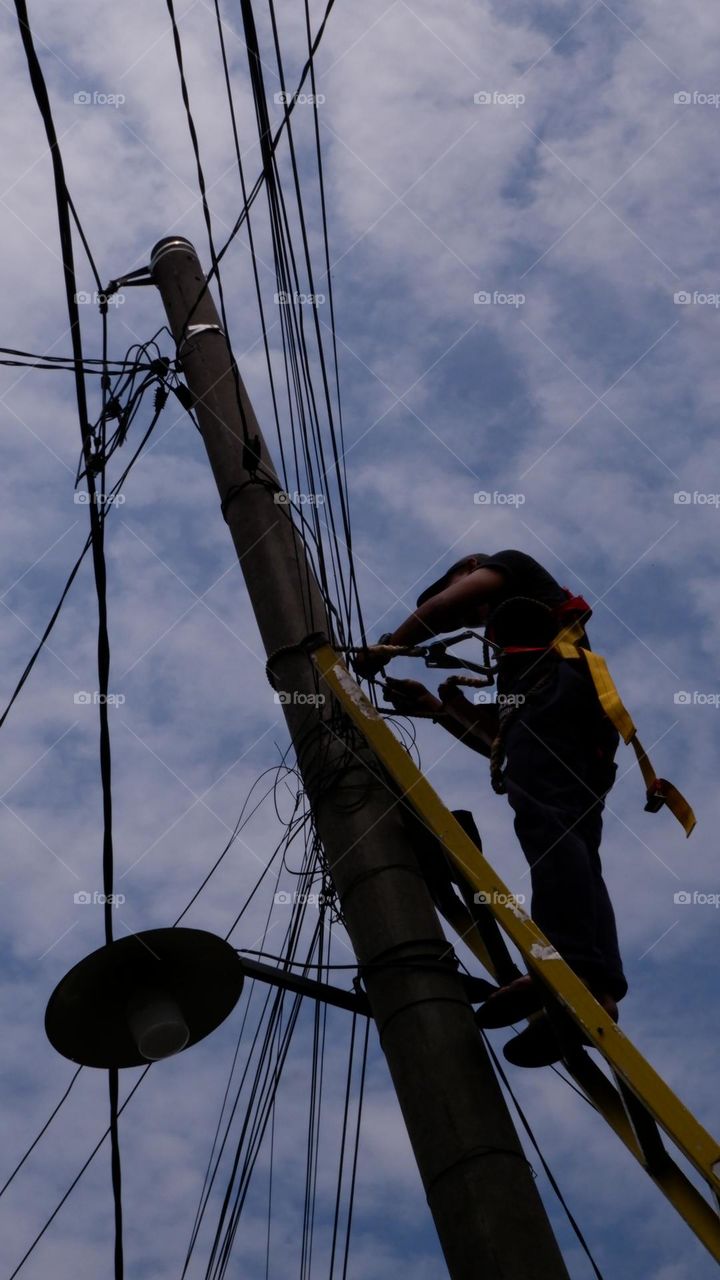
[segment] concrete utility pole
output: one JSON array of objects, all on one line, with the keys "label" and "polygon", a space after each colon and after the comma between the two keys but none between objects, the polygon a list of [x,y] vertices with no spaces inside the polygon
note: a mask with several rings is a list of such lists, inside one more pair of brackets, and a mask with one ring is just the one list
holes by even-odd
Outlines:
[{"label": "concrete utility pole", "polygon": [[[160,241],[152,252],[151,271],[165,306],[210,461],[277,689],[298,696],[283,706],[307,793],[355,952],[362,969],[367,993],[452,1280],[567,1280],[567,1272],[455,968],[447,960],[447,946],[395,795],[384,783],[374,754],[348,729],[340,740],[331,706],[306,701],[318,692],[318,677],[307,651],[298,647],[310,633],[321,631],[332,641],[331,626],[290,507],[275,502],[274,494],[280,487],[245,389],[235,381],[229,348],[195,251],[187,239],[172,237]],[[257,437],[263,483],[253,482],[246,464],[254,463],[245,441]],[[252,679],[262,677],[250,658]]]}]

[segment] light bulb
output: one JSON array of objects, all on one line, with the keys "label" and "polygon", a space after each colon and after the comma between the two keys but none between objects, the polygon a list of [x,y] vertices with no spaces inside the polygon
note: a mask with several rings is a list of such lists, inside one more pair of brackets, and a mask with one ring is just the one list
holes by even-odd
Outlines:
[{"label": "light bulb", "polygon": [[190,1032],[178,1003],[165,992],[154,990],[137,994],[127,1012],[128,1022],[139,1053],[148,1061],[158,1061],[180,1052],[188,1043]]}]

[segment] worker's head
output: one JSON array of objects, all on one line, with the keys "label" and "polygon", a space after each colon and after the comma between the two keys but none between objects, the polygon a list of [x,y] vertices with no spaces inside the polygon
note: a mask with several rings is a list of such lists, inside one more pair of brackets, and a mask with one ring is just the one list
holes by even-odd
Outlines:
[{"label": "worker's head", "polygon": [[[418,608],[428,600],[443,591],[469,574],[482,567],[492,557],[483,553],[470,553],[451,565],[446,573],[418,596],[416,604]],[[488,605],[475,605],[468,612],[468,617],[463,620],[466,626],[481,626],[485,623],[489,610]]]}]

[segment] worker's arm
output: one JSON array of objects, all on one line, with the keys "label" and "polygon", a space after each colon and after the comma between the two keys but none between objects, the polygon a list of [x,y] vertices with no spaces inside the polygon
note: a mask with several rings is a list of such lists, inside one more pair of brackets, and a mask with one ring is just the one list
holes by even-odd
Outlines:
[{"label": "worker's arm", "polygon": [[[387,643],[400,646],[411,646],[422,643],[437,635],[444,634],[462,626],[482,626],[492,603],[503,584],[503,575],[493,569],[479,568],[451,585],[413,611],[388,638]],[[375,646],[369,646],[367,651],[357,656],[354,661],[355,670],[361,676],[371,677],[385,665],[387,657],[375,652]]]},{"label": "worker's arm", "polygon": [[478,725],[471,727],[463,724],[448,712],[440,711],[435,717],[436,722],[458,740],[468,747],[488,758],[490,757],[490,745],[492,740]]},{"label": "worker's arm", "polygon": [[486,756],[490,755],[490,747],[497,730],[497,717],[495,704],[476,706],[468,701],[451,681],[446,681],[440,688],[441,698],[436,697],[419,682],[411,680],[397,680],[388,678],[383,688],[386,699],[402,714],[430,716],[453,736],[470,748]]},{"label": "worker's arm", "polygon": [[492,744],[498,732],[498,716],[496,703],[475,704],[467,699],[456,682],[457,677],[451,677],[440,685],[438,692],[440,697],[442,710],[441,715],[436,718],[448,731],[474,749],[489,757]]},{"label": "worker's arm", "polygon": [[466,624],[469,615],[478,610],[486,610],[502,586],[504,579],[501,573],[493,569],[479,568],[451,585],[416,609],[393,633],[391,643],[401,645],[412,645],[421,643],[432,636],[446,633]]}]

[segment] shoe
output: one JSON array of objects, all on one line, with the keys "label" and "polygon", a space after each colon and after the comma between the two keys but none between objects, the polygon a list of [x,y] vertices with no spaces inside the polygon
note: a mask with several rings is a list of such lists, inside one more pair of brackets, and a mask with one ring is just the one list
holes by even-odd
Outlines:
[{"label": "shoe", "polygon": [[[554,1025],[547,1012],[532,1020],[529,1026],[506,1044],[503,1049],[504,1058],[514,1065],[530,1068],[548,1066],[565,1058],[572,1049],[582,1046],[592,1046],[592,1042],[581,1032],[575,1023],[565,1016]],[[618,1021],[618,1005],[610,995],[596,995],[597,1001],[614,1022]],[[563,1029],[560,1035],[556,1029],[558,1023]]]},{"label": "shoe", "polygon": [[558,1036],[547,1014],[543,1014],[536,1019],[522,1032],[517,1035],[503,1047],[503,1055],[510,1064],[529,1068],[547,1066],[561,1060],[565,1052]]},{"label": "shoe", "polygon": [[475,1014],[476,1025],[483,1030],[500,1028],[510,1026],[538,1011],[542,1008],[542,995],[539,987],[530,975],[524,975],[491,995]]},{"label": "shoe", "polygon": [[467,997],[471,1004],[476,1005],[486,1001],[495,992],[499,990],[498,986],[490,981],[477,976],[465,974],[462,977],[463,986]]}]

